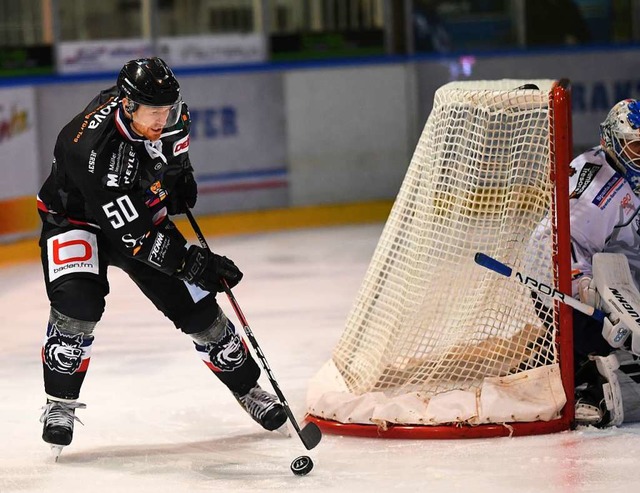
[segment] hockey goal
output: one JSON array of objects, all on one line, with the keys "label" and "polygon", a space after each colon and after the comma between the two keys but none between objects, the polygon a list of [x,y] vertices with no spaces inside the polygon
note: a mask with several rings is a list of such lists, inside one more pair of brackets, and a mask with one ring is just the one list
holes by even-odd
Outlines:
[{"label": "hockey goal", "polygon": [[570,309],[560,304],[534,297],[526,287],[474,264],[474,253],[484,252],[562,291],[570,292],[568,177],[571,148],[570,98],[568,81],[539,80],[457,81],[437,89],[431,112],[340,339],[331,358],[310,382],[307,399],[309,418],[326,431],[365,436],[447,438],[549,433],[569,428],[573,419],[572,330]]}]

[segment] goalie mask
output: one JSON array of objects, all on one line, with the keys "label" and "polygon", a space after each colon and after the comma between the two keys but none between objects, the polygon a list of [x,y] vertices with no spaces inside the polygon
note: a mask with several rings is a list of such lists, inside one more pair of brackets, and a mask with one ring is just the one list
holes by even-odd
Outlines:
[{"label": "goalie mask", "polygon": [[626,99],[617,103],[610,111],[606,119],[600,125],[601,146],[613,160],[617,171],[623,175],[631,185],[637,195],[640,195],[640,102],[633,99]]},{"label": "goalie mask", "polygon": [[164,128],[174,126],[179,120],[182,107],[182,101],[179,84],[172,71],[162,59],[154,57],[134,60],[126,63],[120,72],[117,81],[117,86],[122,96],[127,98],[126,111],[132,115],[143,106],[152,108],[144,108],[150,113],[162,114],[162,118],[167,117],[163,124]]}]

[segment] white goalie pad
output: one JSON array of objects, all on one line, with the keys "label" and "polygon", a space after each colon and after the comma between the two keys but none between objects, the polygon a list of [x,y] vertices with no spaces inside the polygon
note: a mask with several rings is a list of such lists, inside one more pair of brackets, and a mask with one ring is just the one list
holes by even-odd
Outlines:
[{"label": "white goalie pad", "polygon": [[604,253],[598,253],[593,256],[593,281],[600,296],[602,310],[608,314],[603,327],[603,336],[612,347],[620,349],[631,335],[631,350],[635,355],[640,355],[640,294],[632,277],[626,256],[622,254]]},{"label": "white goalie pad", "polygon": [[600,374],[605,377],[607,383],[603,384],[603,392],[605,400],[605,404],[610,413],[610,420],[607,426],[620,426],[624,421],[623,397],[616,372],[620,365],[615,353],[613,353],[606,357],[598,356],[593,357],[596,363],[597,368]]}]

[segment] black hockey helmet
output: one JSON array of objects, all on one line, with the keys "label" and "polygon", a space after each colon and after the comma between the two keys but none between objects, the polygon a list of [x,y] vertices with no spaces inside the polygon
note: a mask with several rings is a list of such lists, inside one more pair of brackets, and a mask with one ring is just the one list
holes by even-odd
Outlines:
[{"label": "black hockey helmet", "polygon": [[180,86],[172,71],[162,59],[155,57],[132,60],[126,63],[118,76],[117,85],[122,95],[137,103],[152,106],[169,106],[180,102]]},{"label": "black hockey helmet", "polygon": [[162,59],[155,57],[132,60],[126,63],[120,72],[117,81],[117,86],[122,97],[128,98],[129,104],[124,108],[130,113],[134,113],[140,104],[148,106],[159,106],[163,107],[170,106],[171,110],[165,127],[173,126],[178,122],[181,113],[182,103],[179,84],[172,71]]}]

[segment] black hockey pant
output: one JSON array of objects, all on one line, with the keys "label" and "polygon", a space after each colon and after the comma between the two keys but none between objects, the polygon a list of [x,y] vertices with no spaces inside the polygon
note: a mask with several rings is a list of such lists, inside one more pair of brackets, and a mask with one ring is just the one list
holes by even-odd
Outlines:
[{"label": "black hockey pant", "polygon": [[[160,272],[141,262],[125,256],[111,246],[99,231],[75,226],[60,227],[45,223],[40,240],[41,254],[47,293],[51,307],[51,314],[42,351],[45,391],[48,396],[63,399],[77,399],[88,367],[93,339],[93,326],[101,319],[105,306],[105,298],[109,292],[107,268],[113,265],[124,270],[144,294],[176,327],[186,334],[196,334],[208,330],[217,321],[220,309],[214,295]],[[258,381],[260,370],[244,343],[238,344],[239,336],[230,323],[221,340],[211,353],[211,358],[216,360],[217,365],[207,364],[221,381],[234,393],[244,394]],[[230,344],[234,352],[240,346],[243,353],[240,363],[228,368],[221,368],[215,352],[228,353]],[[196,343],[196,349],[202,356],[203,348]]]}]

